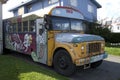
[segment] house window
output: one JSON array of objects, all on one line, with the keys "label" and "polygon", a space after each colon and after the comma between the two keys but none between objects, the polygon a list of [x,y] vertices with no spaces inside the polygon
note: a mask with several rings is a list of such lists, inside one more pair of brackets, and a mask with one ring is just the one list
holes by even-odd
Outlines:
[{"label": "house window", "polygon": [[29,13],[32,9],[32,6],[30,5],[29,6],[28,4],[27,9]]},{"label": "house window", "polygon": [[78,4],[76,3],[78,3],[77,0],[70,0],[70,5],[73,6],[77,7]]},{"label": "house window", "polygon": [[51,4],[58,2],[60,0],[48,0],[48,3]]},{"label": "house window", "polygon": [[20,7],[18,10],[18,15],[20,15],[24,14],[24,7]]},{"label": "house window", "polygon": [[92,5],[88,4],[88,12],[93,13],[94,13],[94,9]]},{"label": "house window", "polygon": [[120,26],[118,26],[118,31],[120,28]]}]

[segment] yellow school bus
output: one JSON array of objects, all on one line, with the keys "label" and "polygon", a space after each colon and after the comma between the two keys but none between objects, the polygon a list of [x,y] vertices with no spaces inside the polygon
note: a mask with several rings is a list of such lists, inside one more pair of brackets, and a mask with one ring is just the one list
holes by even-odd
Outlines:
[{"label": "yellow school bus", "polygon": [[62,75],[69,76],[76,72],[76,67],[82,66],[85,69],[90,68],[94,68],[98,67],[107,56],[107,54],[104,50],[105,46],[105,40],[101,37],[96,35],[84,34],[85,25],[85,20],[83,14],[79,11],[75,9],[68,7],[64,7],[58,6],[51,9],[42,10],[14,17],[4,20],[3,27],[4,25],[4,49],[11,50],[22,53],[30,55],[34,61],[45,64],[49,66],[53,66],[55,70]]}]

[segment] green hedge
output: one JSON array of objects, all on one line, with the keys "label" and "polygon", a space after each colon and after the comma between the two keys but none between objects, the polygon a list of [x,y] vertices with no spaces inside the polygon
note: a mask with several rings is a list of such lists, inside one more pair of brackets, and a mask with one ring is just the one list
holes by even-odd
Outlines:
[{"label": "green hedge", "polygon": [[110,33],[110,37],[108,42],[113,43],[120,43],[120,33]]},{"label": "green hedge", "polygon": [[107,43],[120,43],[120,33],[111,33],[109,29],[107,28],[97,27],[93,27],[89,30],[89,34],[93,34],[98,35],[103,37]]}]

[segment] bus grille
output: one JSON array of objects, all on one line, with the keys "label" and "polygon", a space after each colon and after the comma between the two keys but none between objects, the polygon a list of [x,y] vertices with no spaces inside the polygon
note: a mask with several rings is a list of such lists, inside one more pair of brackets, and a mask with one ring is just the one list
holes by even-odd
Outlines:
[{"label": "bus grille", "polygon": [[88,46],[88,53],[100,52],[101,48],[101,43],[89,43]]}]

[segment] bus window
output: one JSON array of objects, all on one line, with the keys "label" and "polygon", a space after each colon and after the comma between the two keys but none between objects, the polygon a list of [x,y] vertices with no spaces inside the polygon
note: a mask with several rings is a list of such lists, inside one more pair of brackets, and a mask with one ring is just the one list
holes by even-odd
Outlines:
[{"label": "bus window", "polygon": [[71,30],[82,31],[83,31],[83,22],[78,20],[71,20]]},{"label": "bus window", "polygon": [[6,21],[6,32],[11,33],[13,30],[13,28],[10,21]]},{"label": "bus window", "polygon": [[53,29],[56,30],[70,30],[70,25],[69,21],[65,20],[54,20],[53,23]]},{"label": "bus window", "polygon": [[13,32],[17,32],[17,24],[15,23],[11,24],[13,25]]},{"label": "bus window", "polygon": [[13,26],[11,24],[9,27],[9,32],[12,33],[13,31]]},{"label": "bus window", "polygon": [[24,21],[23,24],[23,32],[28,32],[28,21]]},{"label": "bus window", "polygon": [[29,29],[31,32],[35,32],[35,20],[30,20],[29,23]]},{"label": "bus window", "polygon": [[22,27],[21,22],[18,22],[18,32],[21,32],[22,31]]}]

